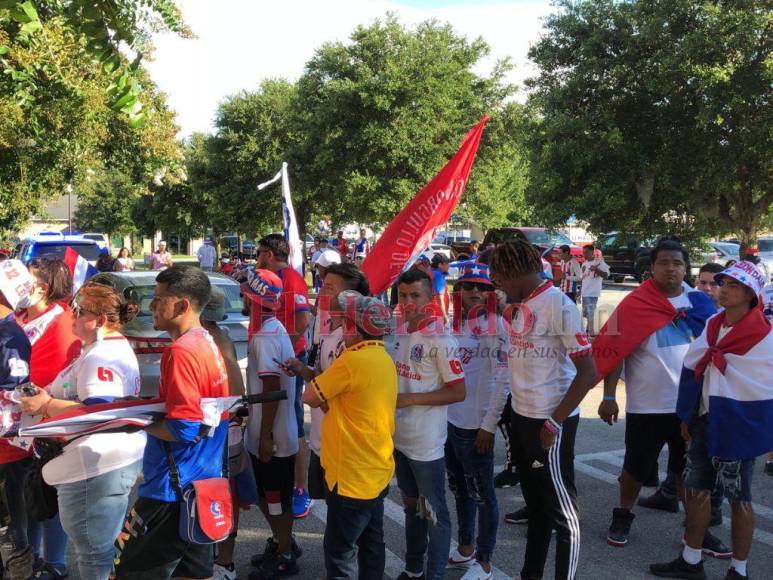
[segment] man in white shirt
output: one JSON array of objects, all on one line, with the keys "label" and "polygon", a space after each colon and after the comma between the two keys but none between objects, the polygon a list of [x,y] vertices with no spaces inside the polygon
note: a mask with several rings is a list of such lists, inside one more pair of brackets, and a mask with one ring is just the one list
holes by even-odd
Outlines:
[{"label": "man in white shirt", "polygon": [[615,508],[606,541],[612,546],[625,547],[635,515],[631,510],[661,451],[667,443],[669,450],[668,470],[675,475],[678,489],[681,485],[686,446],[680,431],[680,422],[676,412],[677,395],[683,361],[691,342],[700,334],[706,321],[716,310],[708,295],[684,285],[684,278],[688,270],[688,254],[677,240],[667,239],[660,241],[652,251],[651,260],[653,277],[627,296],[617,308],[594,345],[599,372],[604,378],[604,398],[599,408],[599,416],[611,426],[617,419],[619,411],[615,396],[618,381],[623,373],[626,390],[626,451],[622,473],[619,479],[620,493],[619,507]]},{"label": "man in white shirt", "polygon": [[[445,450],[449,486],[455,497],[458,526],[458,548],[450,554],[448,568],[467,569],[462,580],[480,580],[492,577],[491,559],[496,542],[499,514],[494,485],[494,442],[497,426],[508,392],[508,336],[502,316],[497,313],[497,301],[486,265],[471,261],[462,263],[459,268],[460,274],[454,287],[457,308],[453,323],[453,333],[459,344],[459,356],[465,373],[466,399],[448,407],[448,437]],[[480,523],[476,540],[475,532],[476,521]]]},{"label": "man in white shirt", "polygon": [[294,357],[294,351],[291,340],[285,328],[274,314],[280,307],[282,282],[275,273],[264,269],[257,269],[250,272],[248,280],[241,285],[244,296],[260,314],[252,318],[256,324],[248,349],[247,394],[253,394],[281,390],[287,391],[287,398],[281,401],[251,406],[245,437],[245,446],[250,455],[254,469],[261,509],[272,531],[264,554],[251,560],[258,569],[256,576],[262,578],[298,573],[297,558],[301,553],[292,535],[293,517],[293,489],[295,473],[295,462],[298,451],[297,421],[294,407],[296,380],[285,373],[279,363]]},{"label": "man in white shirt", "polygon": [[582,306],[583,315],[587,322],[586,331],[589,336],[595,336],[595,314],[602,287],[602,281],[608,277],[610,273],[610,269],[601,256],[595,257],[595,246],[590,244],[583,247],[583,253],[584,261],[582,265],[582,277],[581,284]]},{"label": "man in white shirt", "polygon": [[494,251],[490,264],[492,278],[515,304],[512,317],[506,312],[504,318],[512,320],[509,339],[509,371],[512,400],[511,433],[512,452],[521,477],[521,486],[528,510],[528,525],[526,551],[521,575],[523,579],[542,578],[552,533],[556,531],[556,551],[555,574],[556,579],[572,580],[576,577],[580,545],[580,527],[574,480],[574,444],[579,421],[578,405],[597,381],[590,343],[585,333],[575,304],[549,281],[543,278],[539,251],[521,239],[500,244]]},{"label": "man in white shirt", "polygon": [[576,303],[580,288],[583,273],[580,264],[577,260],[571,253],[571,248],[568,244],[560,247],[561,255],[561,269],[562,275],[560,283],[560,288],[572,301]]},{"label": "man in white shirt", "polygon": [[199,267],[206,272],[212,272],[217,259],[217,251],[211,242],[211,238],[206,237],[202,246],[197,250],[197,258],[199,262]]},{"label": "man in white shirt", "polygon": [[[446,468],[444,447],[447,435],[447,406],[465,399],[464,371],[460,361],[455,355],[458,349],[457,341],[447,333],[441,320],[432,315],[432,286],[429,276],[419,269],[411,269],[400,276],[397,287],[399,310],[398,327],[387,348],[395,362],[399,382],[394,440],[397,482],[401,492],[405,509],[406,569],[398,579],[421,578],[440,580],[444,577],[450,549],[451,523],[445,495]],[[425,577],[425,552],[427,557]]]}]

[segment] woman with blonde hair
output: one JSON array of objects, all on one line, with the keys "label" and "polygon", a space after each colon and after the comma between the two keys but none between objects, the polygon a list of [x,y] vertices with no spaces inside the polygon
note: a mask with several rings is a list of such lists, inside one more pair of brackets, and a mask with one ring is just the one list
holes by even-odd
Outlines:
[{"label": "woman with blonde hair", "polygon": [[[145,432],[133,433],[99,433],[77,438],[66,444],[62,454],[44,465],[43,474],[45,481],[57,489],[59,512],[62,524],[75,548],[80,576],[84,580],[106,580],[112,571],[114,552],[113,543],[121,528],[128,504],[129,495],[139,473],[145,445]],[[22,398],[22,410],[29,414],[53,417],[81,406],[87,406],[139,395],[140,377],[136,356],[120,329],[131,317],[130,308],[115,289],[97,283],[86,283],[73,300],[74,332],[83,342],[81,354],[55,378],[47,390],[40,390],[36,396]]]}]

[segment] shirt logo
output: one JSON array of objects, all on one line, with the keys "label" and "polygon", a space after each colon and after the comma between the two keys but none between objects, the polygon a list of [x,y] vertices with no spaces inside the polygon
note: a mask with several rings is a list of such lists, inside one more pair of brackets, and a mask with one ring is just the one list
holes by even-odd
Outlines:
[{"label": "shirt logo", "polygon": [[589,346],[590,342],[589,341],[586,333],[580,332],[581,333],[576,333],[575,337],[577,342],[580,346],[586,347]]},{"label": "shirt logo", "polygon": [[463,374],[463,369],[460,361],[455,359],[449,361],[449,366],[451,370],[455,375],[459,375]]},{"label": "shirt logo", "polygon": [[98,367],[97,372],[97,377],[100,381],[105,382],[114,382],[114,376],[113,371],[104,367]]},{"label": "shirt logo", "polygon": [[220,501],[213,501],[210,506],[210,510],[213,516],[218,517],[216,518],[222,517]]},{"label": "shirt logo", "polygon": [[412,347],[410,355],[410,360],[416,362],[421,362],[423,357],[423,353],[424,349],[422,344],[419,344]]}]

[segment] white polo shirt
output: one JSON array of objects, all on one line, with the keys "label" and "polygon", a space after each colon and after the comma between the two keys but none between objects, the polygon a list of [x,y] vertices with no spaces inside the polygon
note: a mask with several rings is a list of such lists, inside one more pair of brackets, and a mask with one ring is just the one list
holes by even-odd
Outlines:
[{"label": "white polo shirt", "polygon": [[483,314],[471,320],[466,318],[462,321],[461,332],[453,334],[459,345],[457,356],[462,363],[465,376],[466,399],[463,401],[448,406],[448,422],[461,429],[482,429],[494,434],[506,400],[509,382],[508,375],[508,331],[503,318],[499,315],[490,316]]},{"label": "white polo shirt", "polygon": [[[409,333],[405,325],[389,338],[385,346],[395,362],[398,376],[398,393],[427,393],[443,388],[445,384],[465,379],[461,361],[457,357],[458,343],[435,319],[422,329]],[[411,406],[397,409],[394,442],[395,448],[409,458],[418,461],[432,461],[445,457],[444,447],[447,435],[447,406]]]},{"label": "white polo shirt", "polygon": [[516,308],[511,325],[509,358],[510,388],[512,395],[512,408],[518,414],[529,418],[544,419],[550,417],[568,390],[576,375],[576,370],[571,357],[590,355],[591,345],[583,329],[578,307],[562,292],[550,283],[545,283]]},{"label": "white polo shirt", "polygon": [[[276,318],[267,319],[250,340],[248,352],[247,394],[259,394],[263,392],[263,377],[280,377],[280,389],[287,391],[287,399],[278,402],[272,431],[276,457],[290,457],[298,452],[297,422],[294,406],[296,377],[291,377],[284,373],[274,359],[283,362],[295,355],[292,344],[285,328]],[[256,457],[259,453],[259,446],[263,404],[250,405],[249,415],[245,437],[245,448]]]}]

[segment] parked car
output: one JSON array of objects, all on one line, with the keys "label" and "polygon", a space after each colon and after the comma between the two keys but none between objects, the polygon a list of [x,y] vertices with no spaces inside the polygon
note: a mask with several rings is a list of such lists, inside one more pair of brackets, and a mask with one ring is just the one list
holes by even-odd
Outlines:
[{"label": "parked car", "polygon": [[452,250],[448,245],[432,242],[428,248],[421,254],[424,255],[431,260],[435,254],[441,254],[445,256],[450,260],[453,260],[452,255]]},{"label": "parked car", "polygon": [[105,234],[97,233],[84,233],[81,237],[88,239],[94,240],[100,248],[109,248],[109,242],[107,237]]},{"label": "parked car", "polygon": [[90,264],[95,265],[98,259],[100,248],[94,240],[88,239],[78,236],[71,236],[59,238],[52,236],[37,236],[23,240],[17,250],[17,256],[23,263],[28,264],[33,258],[40,257],[44,255],[53,255],[60,258],[64,258],[67,247],[73,248],[76,252],[85,258]]},{"label": "parked car", "polygon": [[435,243],[448,246],[450,250],[450,259],[455,260],[463,260],[468,258],[471,254],[471,237],[454,232],[442,232],[432,241]]},{"label": "parked car", "polygon": [[[130,342],[138,359],[141,378],[141,397],[152,397],[158,394],[161,355],[172,341],[168,334],[154,329],[150,308],[157,272],[106,272],[95,275],[91,280],[111,286],[121,292],[129,303],[139,305],[138,315],[124,326],[123,333]],[[234,343],[240,368],[246,385],[247,350],[248,346],[247,331],[249,320],[242,312],[242,301],[239,284],[227,276],[217,273],[207,273],[211,283],[218,286],[225,293],[227,319],[218,325],[226,332]]]},{"label": "parked car", "polygon": [[627,276],[632,276],[639,282],[651,277],[650,252],[653,246],[652,240],[642,240],[638,235],[621,232],[610,232],[601,236],[595,245],[601,250],[604,259],[610,269],[610,277],[617,283],[622,283]]},{"label": "parked car", "polygon": [[560,258],[560,246],[569,245],[572,256],[576,257],[579,262],[583,262],[582,248],[571,241],[569,237],[562,233],[545,228],[533,227],[505,227],[492,229],[487,232],[481,245],[482,248],[490,244],[498,245],[512,239],[520,239],[540,247],[545,257],[551,264],[554,281],[559,281],[561,277]]},{"label": "parked car", "polygon": [[[234,253],[238,252],[238,244],[239,238],[235,235],[228,235],[230,236],[225,236],[220,239],[221,252],[225,252]],[[241,242],[242,244],[242,253],[249,258],[254,258],[256,254],[256,245],[253,240],[242,238]]]},{"label": "parked car", "polygon": [[760,259],[764,264],[770,276],[770,281],[773,281],[773,237],[762,237],[757,239],[757,244],[760,254]]}]

